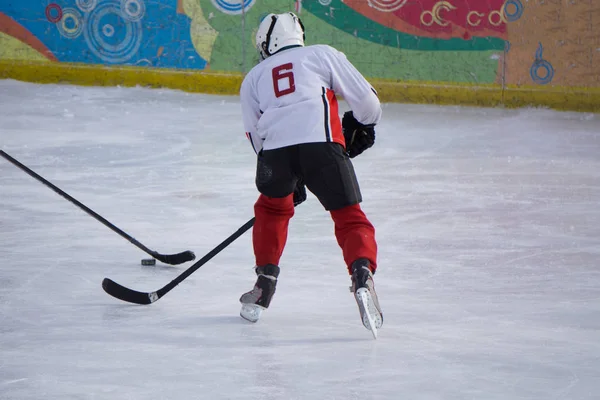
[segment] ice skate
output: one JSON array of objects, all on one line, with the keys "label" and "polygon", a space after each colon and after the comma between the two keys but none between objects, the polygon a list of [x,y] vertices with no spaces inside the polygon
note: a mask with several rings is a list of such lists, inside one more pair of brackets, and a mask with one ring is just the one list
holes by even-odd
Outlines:
[{"label": "ice skate", "polygon": [[277,266],[269,263],[265,266],[259,266],[254,269],[258,277],[254,287],[251,291],[243,294],[240,299],[242,306],[240,313],[241,317],[251,322],[256,322],[259,320],[263,310],[267,309],[275,292],[278,276],[281,269]]},{"label": "ice skate", "polygon": [[366,329],[370,330],[374,338],[377,339],[377,330],[380,329],[383,323],[383,317],[374,286],[373,275],[369,267],[369,261],[365,259],[358,259],[352,265],[352,285],[351,290],[355,296],[363,324]]}]

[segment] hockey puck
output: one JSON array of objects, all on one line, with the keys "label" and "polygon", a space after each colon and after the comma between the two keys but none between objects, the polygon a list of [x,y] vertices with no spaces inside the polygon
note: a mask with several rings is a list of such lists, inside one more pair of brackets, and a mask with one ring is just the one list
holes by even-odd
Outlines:
[{"label": "hockey puck", "polygon": [[143,259],[141,260],[141,264],[147,266],[151,265],[155,265],[156,264],[156,260],[152,258],[148,259]]}]

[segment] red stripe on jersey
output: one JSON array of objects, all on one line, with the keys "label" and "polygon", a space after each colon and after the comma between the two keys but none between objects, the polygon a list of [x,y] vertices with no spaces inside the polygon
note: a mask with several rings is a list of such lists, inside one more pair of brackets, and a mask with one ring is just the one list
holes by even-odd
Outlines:
[{"label": "red stripe on jersey", "polygon": [[251,133],[249,132],[245,132],[246,136],[250,143],[252,147],[256,154],[257,153],[258,153],[254,145],[254,144]]},{"label": "red stripe on jersey", "polygon": [[331,138],[333,142],[339,143],[345,146],[345,141],[340,120],[338,102],[335,93],[332,89],[327,89],[327,98],[330,108],[329,116],[330,120],[331,134]]}]

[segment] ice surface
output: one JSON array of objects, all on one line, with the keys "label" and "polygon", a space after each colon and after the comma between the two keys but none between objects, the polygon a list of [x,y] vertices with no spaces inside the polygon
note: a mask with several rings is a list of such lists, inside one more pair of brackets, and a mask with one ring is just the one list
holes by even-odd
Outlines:
[{"label": "ice surface", "polygon": [[[376,227],[380,249],[379,270],[375,278],[385,320],[376,342],[362,325],[329,218],[313,195],[295,211],[277,293],[270,308],[256,325],[240,319],[238,298],[254,284],[251,236],[247,233],[154,305],[135,307],[110,297],[100,289],[104,276],[137,290],[152,291],[162,287],[190,265],[141,267],[146,254],[0,157],[0,399],[36,400],[43,399],[458,399],[497,400],[528,399],[599,399],[600,387],[600,116],[589,114],[563,113],[546,110],[510,110],[386,104],[375,147],[354,160],[364,196],[363,207]],[[142,88],[92,88],[33,84],[0,80],[0,148],[13,156],[152,249],[168,254],[190,249],[202,256],[250,219],[257,194],[254,184],[254,155],[242,132],[239,99]]]}]

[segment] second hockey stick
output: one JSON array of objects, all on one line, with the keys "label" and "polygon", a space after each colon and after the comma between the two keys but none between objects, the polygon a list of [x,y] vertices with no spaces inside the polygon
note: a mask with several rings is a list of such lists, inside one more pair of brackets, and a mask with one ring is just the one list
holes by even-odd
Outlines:
[{"label": "second hockey stick", "polygon": [[136,304],[147,305],[155,302],[161,298],[224,249],[254,225],[255,218],[253,217],[230,236],[199,260],[169,283],[157,291],[151,292],[141,292],[127,288],[117,283],[110,279],[106,278],[102,281],[102,286],[105,292],[114,297],[127,302]]},{"label": "second hockey stick", "polygon": [[71,202],[103,224],[130,242],[143,251],[160,261],[167,264],[176,265],[184,263],[195,259],[194,253],[188,250],[180,253],[172,254],[162,254],[150,249],[134,238],[108,221],[104,218],[50,182],[2,150],[0,150],[0,155],[35,179],[42,183],[64,198]]}]

